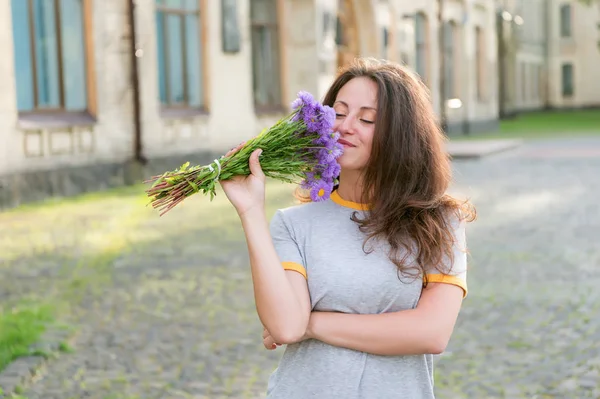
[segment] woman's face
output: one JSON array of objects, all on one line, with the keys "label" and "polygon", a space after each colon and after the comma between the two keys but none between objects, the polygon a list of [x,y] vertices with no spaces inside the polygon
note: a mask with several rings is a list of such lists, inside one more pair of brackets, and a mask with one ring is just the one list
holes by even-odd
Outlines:
[{"label": "woman's face", "polygon": [[344,170],[362,171],[366,166],[370,156],[374,132],[377,106],[377,84],[367,77],[358,77],[347,82],[339,91],[333,106],[336,113],[336,120],[334,124],[334,131],[340,132],[340,142],[344,147],[344,153],[337,159],[343,171]]}]

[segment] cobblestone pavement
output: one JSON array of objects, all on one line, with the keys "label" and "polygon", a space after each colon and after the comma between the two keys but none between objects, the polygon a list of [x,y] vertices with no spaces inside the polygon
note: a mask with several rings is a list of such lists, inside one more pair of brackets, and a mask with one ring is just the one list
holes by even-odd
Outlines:
[{"label": "cobblestone pavement", "polygon": [[[30,399],[263,398],[266,382],[283,350],[265,351],[261,344],[261,327],[255,313],[245,244],[237,219],[222,195],[213,202],[194,197],[161,218],[130,190],[120,194],[20,210],[0,214],[4,234],[0,235],[0,300],[10,300],[26,294],[70,304],[62,307],[63,318],[81,327],[74,344],[75,352],[53,361],[23,395]],[[439,399],[470,398],[562,398],[569,399],[600,398],[600,151],[600,139],[572,140],[527,145],[515,151],[475,161],[456,162],[456,185],[453,190],[470,196],[478,207],[479,219],[469,230],[470,256],[469,292],[448,351],[436,359],[436,391]],[[290,203],[288,186],[269,185],[270,211]]]}]

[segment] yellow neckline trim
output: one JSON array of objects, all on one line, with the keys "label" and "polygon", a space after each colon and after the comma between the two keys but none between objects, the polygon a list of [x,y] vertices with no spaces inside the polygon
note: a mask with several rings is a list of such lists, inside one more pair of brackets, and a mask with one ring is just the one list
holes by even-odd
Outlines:
[{"label": "yellow neckline trim", "polygon": [[333,202],[341,206],[357,210],[365,211],[369,209],[369,208],[368,204],[364,204],[345,200],[341,198],[336,189],[336,191],[331,192],[330,198]]}]

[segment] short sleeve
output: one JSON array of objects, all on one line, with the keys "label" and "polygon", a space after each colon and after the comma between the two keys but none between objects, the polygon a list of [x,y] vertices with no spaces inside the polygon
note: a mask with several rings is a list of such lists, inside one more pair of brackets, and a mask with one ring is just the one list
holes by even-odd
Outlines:
[{"label": "short sleeve", "polygon": [[284,269],[287,270],[292,270],[302,274],[306,279],[307,276],[304,259],[292,230],[286,221],[284,214],[281,210],[277,210],[270,222],[270,231],[275,249]]},{"label": "short sleeve", "polygon": [[467,256],[466,233],[466,221],[455,218],[451,221],[451,227],[453,231],[454,240],[453,249],[453,262],[449,271],[447,274],[443,274],[434,268],[433,267],[426,273],[426,279],[428,283],[443,283],[456,285],[463,289],[463,299],[467,296],[468,291],[467,284]]}]

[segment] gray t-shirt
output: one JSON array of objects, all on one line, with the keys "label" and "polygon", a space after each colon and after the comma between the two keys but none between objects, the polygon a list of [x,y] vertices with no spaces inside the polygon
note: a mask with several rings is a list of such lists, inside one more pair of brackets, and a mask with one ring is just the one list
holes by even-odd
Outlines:
[{"label": "gray t-shirt", "polygon": [[[271,232],[277,253],[284,268],[302,273],[307,279],[313,310],[363,314],[376,314],[416,308],[422,289],[422,278],[402,277],[387,255],[387,244],[377,243],[379,248],[367,255],[362,248],[365,236],[350,218],[353,212],[365,209],[362,205],[343,200],[335,191],[328,201],[304,204],[277,211],[271,221]],[[286,346],[278,368],[271,374],[267,389],[267,399],[305,399],[309,398],[330,399],[434,399],[433,378],[433,356],[428,354],[405,356],[381,356],[330,345],[313,339]],[[462,287],[466,297],[466,260],[464,223],[453,223],[457,240],[451,275],[441,275],[433,269],[427,281],[455,284]]]}]

